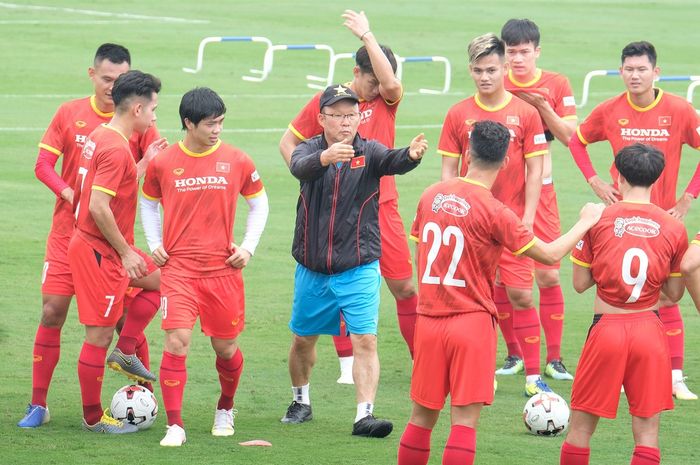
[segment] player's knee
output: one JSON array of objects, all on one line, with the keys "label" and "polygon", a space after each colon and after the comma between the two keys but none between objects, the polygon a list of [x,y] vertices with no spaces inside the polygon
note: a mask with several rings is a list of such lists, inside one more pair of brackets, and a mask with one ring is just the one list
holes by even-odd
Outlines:
[{"label": "player's knee", "polygon": [[313,337],[301,336],[294,334],[293,337],[291,351],[298,354],[307,354],[313,351],[318,337]]},{"label": "player's knee", "polygon": [[42,311],[41,324],[46,327],[61,328],[65,321],[67,316],[69,305],[61,301],[47,300],[43,304]]},{"label": "player's knee", "polygon": [[531,290],[521,289],[508,288],[507,291],[509,300],[515,309],[526,309],[534,307],[534,303]]},{"label": "player's knee", "polygon": [[408,299],[415,296],[417,293],[412,278],[402,280],[398,280],[386,279],[387,285],[390,291],[396,300],[403,300]]},{"label": "player's knee", "polygon": [[556,286],[560,285],[559,270],[552,269],[550,270],[536,270],[535,277],[537,284],[539,288],[547,288]]},{"label": "player's knee", "polygon": [[361,357],[365,355],[370,355],[377,352],[377,340],[375,335],[371,334],[363,334],[359,335],[355,334],[351,334],[351,338],[353,349],[353,353],[356,358]]}]

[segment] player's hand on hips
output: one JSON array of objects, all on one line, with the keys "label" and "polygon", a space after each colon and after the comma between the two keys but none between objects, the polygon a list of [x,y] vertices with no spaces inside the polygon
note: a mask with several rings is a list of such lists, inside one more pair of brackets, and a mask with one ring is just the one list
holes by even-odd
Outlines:
[{"label": "player's hand on hips", "polygon": [[168,147],[168,143],[165,138],[161,138],[152,142],[148,147],[146,151],[143,156],[146,162],[150,162],[158,153]]},{"label": "player's hand on hips", "polygon": [[339,142],[334,143],[327,149],[322,152],[321,157],[321,163],[323,166],[327,166],[331,164],[338,163],[349,162],[354,156],[354,147],[349,142],[351,141],[346,138]]},{"label": "player's hand on hips", "polygon": [[164,266],[169,258],[169,256],[165,250],[162,245],[154,249],[152,253],[152,257],[155,263],[160,267]]},{"label": "player's hand on hips", "polygon": [[411,142],[409,148],[409,156],[412,160],[416,161],[421,159],[427,150],[428,146],[428,143],[423,133],[421,133],[414,138]]},{"label": "player's hand on hips", "polygon": [[139,279],[145,276],[147,272],[147,266],[145,260],[140,255],[130,248],[129,248],[127,252],[121,256],[122,265],[126,271],[130,280]]},{"label": "player's hand on hips", "polygon": [[348,9],[341,15],[345,20],[343,24],[346,27],[357,37],[361,40],[363,39],[363,35],[370,31],[369,23],[364,11],[357,12]]},{"label": "player's hand on hips", "polygon": [[601,216],[606,206],[602,203],[597,203],[587,202],[582,208],[579,214],[580,219],[585,221],[592,226],[597,223]]},{"label": "player's hand on hips", "polygon": [[71,187],[67,187],[61,191],[60,196],[64,201],[66,201],[72,205],[73,203],[74,192],[72,188]]},{"label": "player's hand on hips", "polygon": [[251,258],[251,254],[246,250],[232,243],[232,255],[228,257],[225,263],[231,267],[241,269],[245,267]]},{"label": "player's hand on hips", "polygon": [[676,219],[681,220],[686,216],[690,208],[693,199],[692,194],[684,193],[678,201],[676,205],[672,208],[667,211],[670,214]]},{"label": "player's hand on hips", "polygon": [[590,178],[588,182],[594,192],[606,205],[610,205],[618,201],[619,191],[611,185],[601,180],[597,175]]}]

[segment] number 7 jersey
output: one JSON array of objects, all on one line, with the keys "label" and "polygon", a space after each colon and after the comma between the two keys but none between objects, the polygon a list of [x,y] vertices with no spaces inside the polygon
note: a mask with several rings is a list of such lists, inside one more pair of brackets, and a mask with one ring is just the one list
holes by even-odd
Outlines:
[{"label": "number 7 jersey", "polygon": [[496,268],[504,246],[518,256],[535,244],[534,235],[521,222],[515,213],[494,197],[489,189],[484,185],[465,178],[454,178],[434,185],[425,190],[421,197],[411,231],[411,239],[418,242],[416,258],[418,269],[419,291],[418,314],[434,316],[444,316],[481,311],[496,315],[496,309],[492,299]]},{"label": "number 7 jersey", "polygon": [[655,305],[659,299],[661,290],[667,278],[672,276],[679,277],[681,260],[688,246],[687,233],[682,223],[660,208],[649,203],[635,203],[622,201],[606,208],[599,222],[588,231],[572,252],[571,259],[577,265],[590,268],[592,276],[597,286],[597,294],[605,302],[615,307],[633,310],[647,309]]}]

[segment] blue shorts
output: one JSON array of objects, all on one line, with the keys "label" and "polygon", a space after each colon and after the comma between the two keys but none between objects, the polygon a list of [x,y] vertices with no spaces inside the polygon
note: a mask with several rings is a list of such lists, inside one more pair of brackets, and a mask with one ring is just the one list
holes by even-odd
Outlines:
[{"label": "blue shorts", "polygon": [[329,275],[312,271],[300,264],[296,266],[293,306],[289,328],[295,335],[308,336],[324,334],[340,335],[340,316],[342,311],[348,333],[354,334],[377,334],[381,279],[378,260],[345,271],[339,274]]}]

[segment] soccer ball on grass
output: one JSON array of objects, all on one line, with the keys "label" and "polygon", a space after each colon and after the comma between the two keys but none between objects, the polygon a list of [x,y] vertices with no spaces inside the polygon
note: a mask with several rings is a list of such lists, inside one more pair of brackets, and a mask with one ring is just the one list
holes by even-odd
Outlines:
[{"label": "soccer ball on grass", "polygon": [[152,392],[140,385],[128,385],[119,389],[114,395],[111,404],[110,410],[113,417],[118,420],[134,425],[140,430],[144,430],[150,428],[156,420],[158,409],[157,401]]},{"label": "soccer ball on grass", "polygon": [[565,400],[560,396],[552,392],[544,392],[532,396],[526,403],[523,412],[523,420],[527,429],[531,434],[541,436],[555,436],[565,431],[568,426],[570,413],[569,408]]}]

